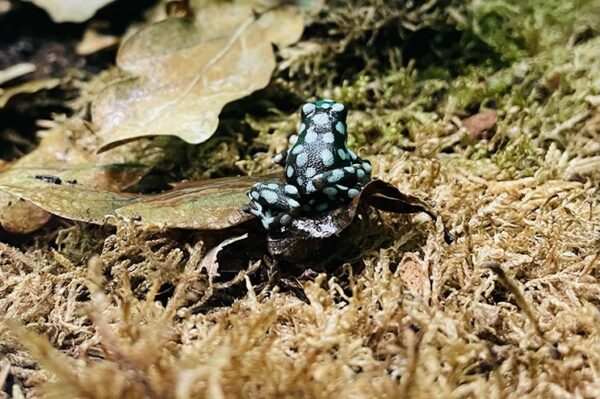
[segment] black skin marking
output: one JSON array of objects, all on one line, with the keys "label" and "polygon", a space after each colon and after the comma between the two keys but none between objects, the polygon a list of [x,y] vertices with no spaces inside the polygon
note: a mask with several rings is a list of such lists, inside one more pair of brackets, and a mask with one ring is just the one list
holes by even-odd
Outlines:
[{"label": "black skin marking", "polygon": [[37,175],[36,174],[35,179],[43,181],[49,183],[57,184],[58,185],[62,184],[62,180],[60,177],[51,175]]},{"label": "black skin marking", "polygon": [[315,103],[305,103],[301,111],[301,124],[297,139],[288,150],[274,157],[274,162],[284,167],[285,184],[255,184],[248,194],[251,204],[248,212],[260,218],[263,225],[269,231],[279,230],[292,222],[294,218],[302,214],[307,215],[321,213],[347,203],[357,196],[362,189],[371,179],[371,165],[369,161],[361,159],[347,147],[346,117],[348,112],[343,105],[332,100],[320,100]]}]

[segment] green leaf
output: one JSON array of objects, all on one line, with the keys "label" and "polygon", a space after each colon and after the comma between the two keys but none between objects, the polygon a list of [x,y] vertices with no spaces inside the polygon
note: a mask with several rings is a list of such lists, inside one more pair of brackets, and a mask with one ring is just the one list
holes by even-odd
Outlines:
[{"label": "green leaf", "polygon": [[249,203],[246,193],[255,182],[282,182],[281,172],[267,176],[249,177],[238,177],[209,180],[180,184],[171,191],[148,197],[143,200],[133,203],[117,210],[117,214],[126,218],[140,218],[144,224],[155,225],[163,227],[206,230],[214,230],[227,228],[244,222],[254,217],[242,211],[242,207]]}]

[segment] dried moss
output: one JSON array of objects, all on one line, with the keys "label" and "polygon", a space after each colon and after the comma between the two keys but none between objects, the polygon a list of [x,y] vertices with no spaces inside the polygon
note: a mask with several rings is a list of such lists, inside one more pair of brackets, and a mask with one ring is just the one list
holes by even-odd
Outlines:
[{"label": "dried moss", "polygon": [[[592,11],[598,2],[433,1],[419,7],[410,2],[361,1],[328,3],[326,12],[309,12],[310,25],[302,42],[280,54],[281,68],[270,87],[225,111],[219,137],[204,148],[166,142],[154,144],[172,152],[153,174],[174,179],[231,173],[259,173],[271,168],[270,155],[283,149],[297,121],[296,108],[305,99],[329,95],[349,105],[351,145],[372,161],[375,175],[406,191],[431,200],[456,241],[446,245],[441,224],[433,225],[421,215],[411,218],[380,215],[392,239],[353,264],[339,265],[327,274],[296,274],[267,259],[224,283],[197,269],[201,258],[220,239],[181,232],[147,231],[133,224],[119,224],[115,231],[79,225],[49,227],[33,244],[25,240],[0,245],[0,313],[26,327],[0,322],[0,348],[12,382],[4,390],[23,389],[31,397],[131,398],[240,397],[346,398],[351,397],[600,397],[600,328],[600,171],[600,40]],[[490,137],[473,140],[461,127],[461,120],[486,108],[494,108],[500,117]],[[214,284],[225,290],[236,284],[225,301]],[[420,42],[426,54],[413,48]]]}]

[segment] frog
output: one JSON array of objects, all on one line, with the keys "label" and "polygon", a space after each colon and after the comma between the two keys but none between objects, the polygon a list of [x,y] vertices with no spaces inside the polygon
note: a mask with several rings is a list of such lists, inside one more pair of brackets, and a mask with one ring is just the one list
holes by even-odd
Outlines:
[{"label": "frog", "polygon": [[300,114],[301,122],[297,134],[290,137],[290,147],[272,158],[274,163],[283,167],[285,183],[255,183],[246,195],[251,200],[247,211],[260,219],[264,228],[269,231],[280,231],[290,225],[298,217],[322,214],[348,203],[360,193],[365,185],[371,180],[372,165],[369,161],[361,158],[347,146],[347,109],[342,103],[329,99],[321,99],[315,102],[307,102],[301,107]]}]

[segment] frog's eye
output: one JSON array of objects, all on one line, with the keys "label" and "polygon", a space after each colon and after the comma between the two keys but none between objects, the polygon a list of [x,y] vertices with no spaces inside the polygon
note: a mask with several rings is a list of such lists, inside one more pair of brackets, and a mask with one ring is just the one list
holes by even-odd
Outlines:
[{"label": "frog's eye", "polygon": [[345,110],[345,108],[343,104],[339,103],[335,103],[332,107],[332,111],[339,112],[341,112]]},{"label": "frog's eye", "polygon": [[306,116],[314,112],[315,108],[316,108],[314,104],[312,103],[305,103],[302,108],[302,112],[303,116]]},{"label": "frog's eye", "polygon": [[343,120],[345,120],[347,114],[347,110],[343,104],[339,103],[336,103],[331,106],[331,111],[336,115],[338,119]]}]

